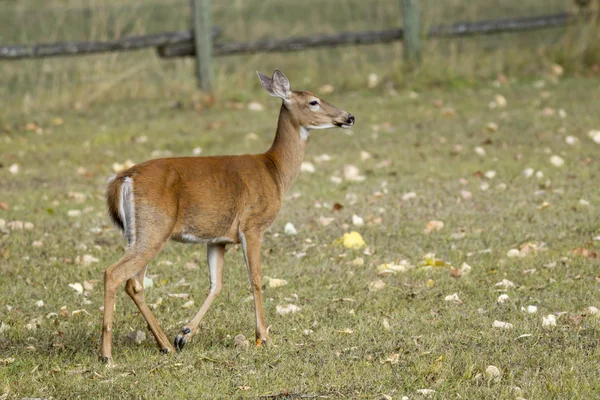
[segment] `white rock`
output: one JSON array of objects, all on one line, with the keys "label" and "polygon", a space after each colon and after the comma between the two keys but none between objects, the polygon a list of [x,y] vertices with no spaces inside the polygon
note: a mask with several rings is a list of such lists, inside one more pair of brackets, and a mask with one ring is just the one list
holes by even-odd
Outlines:
[{"label": "white rock", "polygon": [[503,304],[501,303],[503,303],[509,299],[509,296],[506,294],[501,294],[497,299],[497,303]]},{"label": "white rock", "polygon": [[506,322],[495,320],[492,325],[492,327],[502,329],[511,329],[513,328],[513,324]]},{"label": "white rock", "polygon": [[501,372],[496,366],[490,365],[485,369],[485,374],[488,379],[498,381],[501,377]]},{"label": "white rock", "polygon": [[301,308],[293,304],[286,304],[284,305],[277,305],[276,308],[276,312],[281,315],[284,315],[296,313],[302,310],[301,309]]},{"label": "white rock", "polygon": [[194,156],[195,155],[200,155],[202,152],[202,148],[198,147],[197,147],[195,148],[194,148],[192,152]]},{"label": "white rock", "polygon": [[311,162],[302,162],[300,169],[303,172],[313,173],[317,171],[316,170],[314,166]]},{"label": "white rock", "polygon": [[599,311],[598,308],[594,307],[595,306],[591,306],[589,307],[588,308],[588,312],[593,315],[598,314]]},{"label": "white rock", "polygon": [[291,222],[287,222],[284,228],[284,233],[288,235],[296,235],[297,233],[297,231],[294,225]]},{"label": "white rock", "polygon": [[551,164],[557,167],[561,167],[563,166],[565,162],[563,158],[557,155],[552,155],[550,158],[550,160]]},{"label": "white rock", "polygon": [[535,173],[535,177],[538,179],[542,179],[544,177],[544,173],[542,171],[538,171]]},{"label": "white rock", "polygon": [[584,199],[580,199],[579,201],[579,205],[584,206],[589,206],[590,204],[590,202]]},{"label": "white rock", "polygon": [[40,300],[36,302],[36,306],[39,307],[44,307],[44,301],[42,300]]},{"label": "white rock", "polygon": [[542,317],[542,326],[545,327],[549,327],[556,326],[556,318],[553,314],[549,314],[549,315]]},{"label": "white rock", "polygon": [[479,147],[475,147],[474,150],[477,155],[482,156],[482,157],[486,155],[486,153],[485,148],[477,146]]},{"label": "white rock", "polygon": [[353,225],[358,226],[362,226],[364,225],[364,221],[363,218],[360,217],[355,214],[352,217],[352,221]]},{"label": "white rock", "polygon": [[484,181],[484,182],[481,183],[480,186],[481,191],[486,191],[488,190],[490,186],[489,183]]}]

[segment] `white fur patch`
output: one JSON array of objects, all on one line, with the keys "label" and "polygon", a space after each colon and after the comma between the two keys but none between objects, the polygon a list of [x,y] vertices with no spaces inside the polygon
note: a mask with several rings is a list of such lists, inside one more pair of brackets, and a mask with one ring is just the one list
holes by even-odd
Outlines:
[{"label": "white fur patch", "polygon": [[304,128],[309,129],[324,129],[333,128],[336,126],[333,124],[325,124],[323,125],[309,125],[304,127]]},{"label": "white fur patch", "polygon": [[135,208],[133,188],[133,179],[130,177],[126,177],[123,182],[121,188],[121,192],[119,204],[119,212],[123,225],[123,233],[128,243],[128,246],[131,247],[135,241],[136,236],[135,221]]},{"label": "white fur patch", "polygon": [[301,127],[300,130],[300,138],[305,141],[308,139],[310,133],[308,129],[304,127]]},{"label": "white fur patch", "polygon": [[192,234],[183,233],[179,236],[179,240],[190,243],[209,244],[219,244],[232,243],[232,240],[226,237],[208,238],[204,238],[198,237]]}]

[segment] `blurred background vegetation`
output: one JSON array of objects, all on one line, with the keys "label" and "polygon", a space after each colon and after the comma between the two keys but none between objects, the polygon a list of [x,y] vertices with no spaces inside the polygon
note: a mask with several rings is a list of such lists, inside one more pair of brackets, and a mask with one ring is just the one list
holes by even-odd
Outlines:
[{"label": "blurred background vegetation", "polygon": [[[377,74],[380,83],[376,90],[393,90],[472,85],[495,78],[500,74],[527,79],[538,79],[556,62],[565,68],[565,74],[590,74],[597,73],[600,56],[599,30],[595,21],[575,27],[511,34],[424,41],[423,66],[410,72],[402,68],[402,43],[317,49],[291,53],[219,57],[215,59],[216,93],[217,100],[247,100],[259,86],[253,75],[255,70],[272,71],[276,66],[295,78],[295,82],[302,82],[302,88],[315,88],[328,83],[338,90],[366,90],[368,74]],[[197,95],[193,59],[163,60],[151,49],[141,51],[84,56],[0,62],[0,95],[6,104],[0,116],[7,113],[25,115],[37,111],[81,107],[100,102],[134,99],[187,99]],[[45,0],[4,0],[0,5],[0,44],[27,44],[60,41],[82,41],[105,40],[131,35],[191,29],[190,2],[186,0],[145,1],[135,0]],[[214,0],[213,5],[213,22],[223,30],[219,41],[247,41],[349,31],[387,29],[401,26],[400,0],[304,0],[300,2],[289,0]],[[476,0],[421,0],[423,27],[464,21],[537,15],[578,10],[572,0]]]}]

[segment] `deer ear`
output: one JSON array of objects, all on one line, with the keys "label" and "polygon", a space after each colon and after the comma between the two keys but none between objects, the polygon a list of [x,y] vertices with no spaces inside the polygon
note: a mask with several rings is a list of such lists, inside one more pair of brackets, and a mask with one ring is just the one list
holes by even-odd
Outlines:
[{"label": "deer ear", "polygon": [[274,70],[272,81],[272,89],[275,96],[279,97],[284,100],[288,100],[291,94],[291,88],[290,83],[286,76],[282,72],[277,69]]},{"label": "deer ear", "polygon": [[263,87],[271,96],[278,97],[278,95],[274,93],[273,88],[273,83],[272,79],[258,71],[256,71],[257,74]]}]

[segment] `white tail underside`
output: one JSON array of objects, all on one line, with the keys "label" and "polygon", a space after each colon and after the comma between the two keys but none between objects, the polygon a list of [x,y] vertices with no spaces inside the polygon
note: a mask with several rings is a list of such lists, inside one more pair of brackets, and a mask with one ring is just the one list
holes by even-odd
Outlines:
[{"label": "white tail underside", "polygon": [[133,181],[131,177],[126,177],[121,187],[121,192],[119,206],[119,212],[123,225],[123,235],[127,241],[129,248],[135,241],[136,232],[135,229],[135,209],[133,189]]}]

